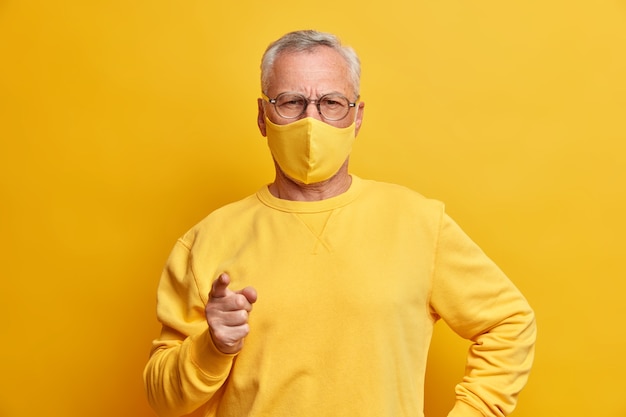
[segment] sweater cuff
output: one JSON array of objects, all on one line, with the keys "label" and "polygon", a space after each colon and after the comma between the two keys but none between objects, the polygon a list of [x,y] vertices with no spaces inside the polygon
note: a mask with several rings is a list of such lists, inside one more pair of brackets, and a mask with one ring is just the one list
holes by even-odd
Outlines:
[{"label": "sweater cuff", "polygon": [[226,354],[218,350],[214,344],[208,329],[197,335],[191,337],[190,356],[194,364],[204,373],[214,378],[220,378],[229,373],[233,363],[234,357],[238,354]]},{"label": "sweater cuff", "polygon": [[448,417],[485,417],[485,415],[480,411],[464,402],[457,400],[452,410],[448,415]]}]

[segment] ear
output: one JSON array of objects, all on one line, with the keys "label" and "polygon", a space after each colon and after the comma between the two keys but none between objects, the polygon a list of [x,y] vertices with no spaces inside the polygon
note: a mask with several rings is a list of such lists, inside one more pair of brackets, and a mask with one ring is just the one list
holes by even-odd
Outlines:
[{"label": "ear", "polygon": [[264,101],[262,98],[258,98],[258,111],[257,124],[261,133],[265,138],[266,134],[265,112],[264,110]]},{"label": "ear", "polygon": [[355,136],[358,135],[360,128],[362,124],[364,109],[365,103],[363,102],[359,102],[358,104],[357,113],[355,121]]}]

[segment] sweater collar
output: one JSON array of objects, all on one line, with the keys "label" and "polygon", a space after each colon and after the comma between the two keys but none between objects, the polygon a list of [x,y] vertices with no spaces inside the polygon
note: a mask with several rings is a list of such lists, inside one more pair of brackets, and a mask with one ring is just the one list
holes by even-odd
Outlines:
[{"label": "sweater collar", "polygon": [[329,211],[346,205],[355,200],[360,193],[363,187],[363,180],[352,174],[352,182],[349,189],[345,192],[337,196],[322,200],[314,201],[296,201],[280,199],[271,194],[267,185],[261,188],[256,194],[260,201],[267,206],[274,209],[287,212],[304,213],[312,213]]}]

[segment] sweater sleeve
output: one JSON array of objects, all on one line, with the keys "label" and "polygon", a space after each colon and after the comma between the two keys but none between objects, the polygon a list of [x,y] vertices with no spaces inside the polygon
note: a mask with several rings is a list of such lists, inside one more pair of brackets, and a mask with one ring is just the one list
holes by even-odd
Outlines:
[{"label": "sweater sleeve", "polygon": [[508,415],[515,407],[519,393],[526,384],[533,360],[536,331],[534,313],[522,294],[504,274],[462,230],[457,224],[444,213],[442,219],[435,260],[431,304],[436,316],[440,317],[459,335],[471,341],[464,378],[456,387],[456,404],[447,417],[500,417]]},{"label": "sweater sleeve", "polygon": [[234,356],[221,353],[213,344],[205,317],[204,311],[205,303],[198,290],[190,261],[190,245],[182,239],[175,244],[162,274],[157,292],[157,317],[162,326],[161,335],[153,342],[150,357],[144,371],[144,381],[149,402],[159,416],[169,417],[186,415],[201,407],[208,408],[216,407],[220,397],[220,390],[230,371]]}]

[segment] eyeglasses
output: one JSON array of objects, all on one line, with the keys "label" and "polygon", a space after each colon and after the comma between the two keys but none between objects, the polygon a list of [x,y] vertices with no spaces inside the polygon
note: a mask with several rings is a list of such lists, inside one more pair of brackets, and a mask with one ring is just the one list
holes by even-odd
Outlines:
[{"label": "eyeglasses", "polygon": [[273,99],[271,99],[262,93],[264,99],[273,105],[278,115],[286,119],[294,119],[299,117],[304,114],[310,103],[314,103],[318,111],[323,118],[329,121],[337,121],[346,117],[351,109],[356,106],[356,102],[350,102],[344,95],[332,93],[327,94],[315,100],[311,100],[301,94],[289,92],[283,92]]}]

